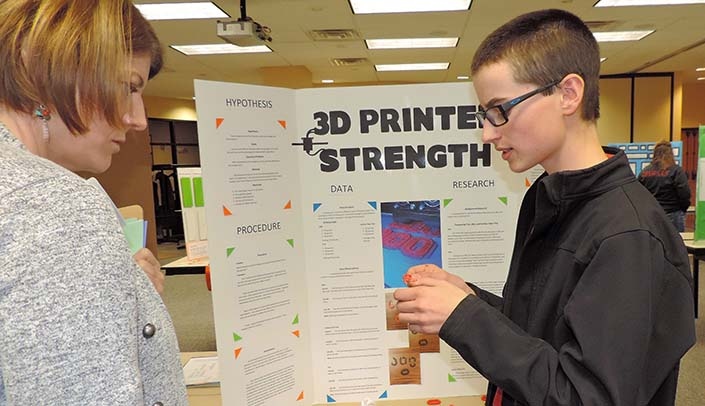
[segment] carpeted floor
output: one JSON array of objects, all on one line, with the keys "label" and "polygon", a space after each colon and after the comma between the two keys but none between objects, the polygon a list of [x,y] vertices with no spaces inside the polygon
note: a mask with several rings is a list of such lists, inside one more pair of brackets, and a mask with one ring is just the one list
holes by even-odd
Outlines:
[{"label": "carpeted floor", "polygon": [[171,275],[166,277],[163,299],[172,317],[180,347],[182,352],[215,351],[216,347],[213,312],[211,293],[207,289],[203,273],[198,275]]},{"label": "carpeted floor", "polygon": [[[211,292],[207,290],[203,274],[198,275],[172,275],[166,277],[165,288],[163,296],[164,301],[171,314],[177,334],[181,351],[187,352],[196,351],[212,351],[216,349]],[[681,365],[676,406],[700,406],[705,404],[705,325],[703,319],[705,315],[705,307],[702,302],[705,298],[705,290],[701,284],[699,288],[700,304],[699,309],[700,319],[696,320],[696,325],[698,341],[683,358]],[[167,245],[161,244],[159,250],[159,259],[164,264],[185,255],[184,250],[177,250],[174,245]]]},{"label": "carpeted floor", "polygon": [[[680,368],[678,391],[676,401],[676,406],[700,406],[705,404],[705,322],[703,319],[705,308],[702,302],[705,298],[705,291],[702,282],[699,287],[699,314],[700,318],[696,320],[696,327],[697,341],[694,347],[692,347],[682,360]],[[701,262],[701,269],[705,265]]]},{"label": "carpeted floor", "polygon": [[[204,274],[187,275],[170,275],[166,277],[164,291],[162,295],[163,300],[171,315],[175,328],[181,352],[216,351],[216,346],[212,300],[211,292],[207,288]],[[177,248],[177,243],[163,243],[158,246],[158,258],[163,265],[185,256],[187,252],[182,248]]]}]

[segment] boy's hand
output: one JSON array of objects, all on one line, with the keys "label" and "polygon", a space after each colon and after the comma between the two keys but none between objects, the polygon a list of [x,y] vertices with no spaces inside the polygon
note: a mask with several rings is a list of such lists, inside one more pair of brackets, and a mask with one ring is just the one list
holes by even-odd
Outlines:
[{"label": "boy's hand", "polygon": [[394,293],[394,297],[397,301],[396,306],[399,313],[399,320],[403,323],[407,323],[411,333],[437,334],[451,313],[464,298],[469,294],[465,291],[445,280],[433,277],[416,275],[417,279],[412,282],[409,288],[397,289]]},{"label": "boy's hand", "polygon": [[463,279],[456,275],[446,271],[434,264],[421,264],[409,268],[403,277],[404,283],[408,286],[415,286],[421,278],[431,278],[446,281],[459,288],[467,294],[474,294],[471,288],[467,285]]}]

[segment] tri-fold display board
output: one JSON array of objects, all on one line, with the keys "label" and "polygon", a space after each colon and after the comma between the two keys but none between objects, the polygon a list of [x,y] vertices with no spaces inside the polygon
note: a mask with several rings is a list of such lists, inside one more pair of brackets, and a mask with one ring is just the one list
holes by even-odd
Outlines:
[{"label": "tri-fold display board", "polygon": [[356,402],[366,399],[403,399],[484,394],[487,382],[437,336],[413,334],[397,318],[393,291],[404,286],[402,275],[414,264],[433,263],[499,295],[508,270],[520,200],[537,173],[513,174],[490,144],[483,144],[475,112],[478,104],[468,83],[310,89],[298,90],[204,81],[195,81],[196,100],[218,354],[220,359],[221,387],[224,404],[280,406]]}]

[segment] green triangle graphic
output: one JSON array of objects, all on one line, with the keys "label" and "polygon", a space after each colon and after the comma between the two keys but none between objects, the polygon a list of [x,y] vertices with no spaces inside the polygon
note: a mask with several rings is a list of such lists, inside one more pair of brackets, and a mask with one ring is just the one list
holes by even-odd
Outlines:
[{"label": "green triangle graphic", "polygon": [[230,247],[226,249],[226,258],[228,257],[234,252],[235,248],[234,247]]},{"label": "green triangle graphic", "polygon": [[287,241],[293,249],[294,245],[294,239],[287,239]]},{"label": "green triangle graphic", "polygon": [[292,324],[294,324],[295,325],[299,323],[299,318],[298,314],[297,314],[292,322]]},{"label": "green triangle graphic", "polygon": [[448,382],[456,382],[456,378],[454,378],[454,376],[450,374],[448,374]]},{"label": "green triangle graphic", "polygon": [[444,199],[443,202],[443,206],[444,208],[448,206],[452,201],[454,199]]},{"label": "green triangle graphic", "polygon": [[233,332],[233,338],[234,342],[236,342],[242,339],[242,337],[241,337],[237,334]]},{"label": "green triangle graphic", "polygon": [[503,197],[498,197],[498,198],[503,204],[507,205],[508,201],[508,198],[505,196],[501,196]]}]

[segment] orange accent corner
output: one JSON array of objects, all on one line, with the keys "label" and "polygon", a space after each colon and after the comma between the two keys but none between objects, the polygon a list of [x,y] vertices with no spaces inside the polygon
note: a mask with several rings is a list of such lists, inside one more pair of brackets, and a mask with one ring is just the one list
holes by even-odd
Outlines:
[{"label": "orange accent corner", "polygon": [[291,209],[292,205],[291,201],[290,199],[284,207],[284,209]]},{"label": "orange accent corner", "polygon": [[529,178],[525,178],[525,185],[526,187],[530,187],[531,186],[531,182],[527,179]]},{"label": "orange accent corner", "polygon": [[216,118],[216,129],[220,127],[224,120],[224,118]]},{"label": "orange accent corner", "polygon": [[224,216],[231,216],[232,214],[232,213],[227,207],[223,206],[223,212]]},{"label": "orange accent corner", "polygon": [[282,128],[286,129],[287,126],[287,122],[284,120],[277,120],[277,121]]},{"label": "orange accent corner", "polygon": [[296,400],[299,401],[304,399],[304,391],[301,391]]},{"label": "orange accent corner", "polygon": [[296,337],[300,337],[300,330],[295,330],[291,332],[293,333],[292,334],[296,336]]},{"label": "orange accent corner", "polygon": [[236,348],[234,351],[235,358],[237,359],[239,356],[242,350],[241,346],[240,348]]}]

